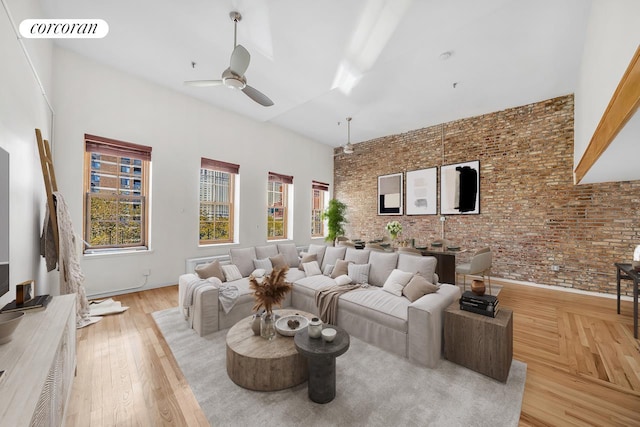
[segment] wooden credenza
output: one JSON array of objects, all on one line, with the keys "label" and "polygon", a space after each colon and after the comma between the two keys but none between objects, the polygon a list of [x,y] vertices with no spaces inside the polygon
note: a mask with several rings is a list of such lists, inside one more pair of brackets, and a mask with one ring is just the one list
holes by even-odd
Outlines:
[{"label": "wooden credenza", "polygon": [[6,370],[4,377],[0,382],[0,424],[10,426],[59,426],[63,424],[65,412],[69,398],[76,367],[76,294],[53,297],[45,310],[32,312],[28,311],[16,329],[10,342],[0,346],[0,370]]}]

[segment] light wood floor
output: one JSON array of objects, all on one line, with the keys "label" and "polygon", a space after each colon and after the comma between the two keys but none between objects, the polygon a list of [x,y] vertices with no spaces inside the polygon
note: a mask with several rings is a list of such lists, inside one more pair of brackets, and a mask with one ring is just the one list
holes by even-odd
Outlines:
[{"label": "light wood floor", "polygon": [[[640,341],[633,339],[632,303],[623,301],[621,315],[617,315],[615,300],[574,294],[505,283],[500,295],[500,305],[514,309],[514,358],[528,363],[527,377],[520,424],[526,426],[592,425],[597,426],[617,425],[626,426],[640,425]],[[178,306],[177,286],[173,286],[114,297],[130,308],[126,313],[106,317],[100,322],[78,331],[78,367],[66,420],[68,426],[194,426],[209,425],[151,316],[152,311]]]}]

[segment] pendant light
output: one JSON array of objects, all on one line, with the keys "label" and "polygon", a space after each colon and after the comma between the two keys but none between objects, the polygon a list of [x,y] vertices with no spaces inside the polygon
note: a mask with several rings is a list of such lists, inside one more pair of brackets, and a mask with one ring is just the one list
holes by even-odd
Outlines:
[{"label": "pendant light", "polygon": [[347,120],[348,128],[348,141],[346,145],[344,146],[343,151],[346,154],[352,154],[354,151],[353,146],[350,141],[350,123],[352,119],[351,117],[347,117],[346,120]]}]

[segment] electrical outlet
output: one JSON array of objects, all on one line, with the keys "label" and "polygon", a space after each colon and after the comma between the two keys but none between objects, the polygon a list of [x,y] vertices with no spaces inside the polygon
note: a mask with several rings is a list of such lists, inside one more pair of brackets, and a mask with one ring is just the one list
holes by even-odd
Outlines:
[{"label": "electrical outlet", "polygon": [[558,272],[560,270],[560,266],[556,265],[552,265],[551,268],[552,271]]},{"label": "electrical outlet", "polygon": [[143,271],[143,276],[150,276],[151,273],[150,269],[147,269]]},{"label": "electrical outlet", "polygon": [[445,222],[446,221],[446,217],[445,216],[441,216],[440,219],[441,222]]}]

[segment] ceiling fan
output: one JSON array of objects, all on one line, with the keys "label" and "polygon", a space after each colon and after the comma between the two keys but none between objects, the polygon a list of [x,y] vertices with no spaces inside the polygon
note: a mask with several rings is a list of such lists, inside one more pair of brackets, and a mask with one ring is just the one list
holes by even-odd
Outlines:
[{"label": "ceiling fan", "polygon": [[237,44],[237,23],[243,18],[239,12],[232,11],[229,15],[234,23],[234,49],[231,55],[230,61],[230,65],[222,74],[221,79],[217,80],[203,80],[185,81],[184,83],[191,86],[202,87],[216,86],[223,85],[229,88],[242,90],[246,95],[256,102],[264,106],[271,106],[275,104],[265,95],[251,86],[247,85],[247,81],[244,75],[250,63],[250,53],[241,45]]}]

